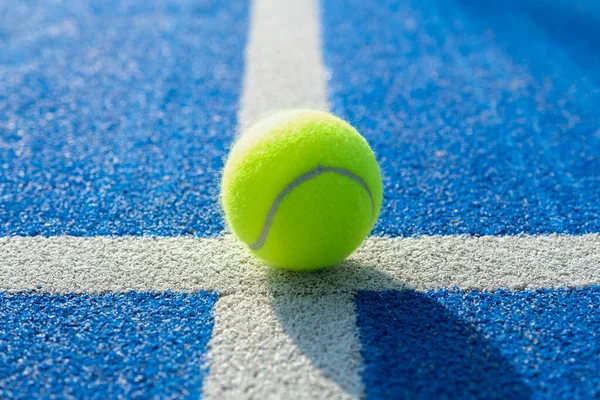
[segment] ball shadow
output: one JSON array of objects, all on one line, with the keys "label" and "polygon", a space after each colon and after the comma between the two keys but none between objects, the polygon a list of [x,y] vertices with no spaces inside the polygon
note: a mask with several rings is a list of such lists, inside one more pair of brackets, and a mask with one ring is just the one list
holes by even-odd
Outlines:
[{"label": "ball shadow", "polygon": [[293,273],[273,270],[269,274],[268,284],[274,312],[283,330],[317,370],[353,398],[384,398],[529,398],[531,392],[514,368],[489,341],[477,333],[476,329],[462,320],[425,293],[413,290],[382,272],[368,266],[349,261],[337,267],[313,273]]}]

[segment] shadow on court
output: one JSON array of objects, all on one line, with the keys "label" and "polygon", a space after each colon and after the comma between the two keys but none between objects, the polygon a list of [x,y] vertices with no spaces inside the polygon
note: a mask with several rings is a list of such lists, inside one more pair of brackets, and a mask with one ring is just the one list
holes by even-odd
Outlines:
[{"label": "shadow on court", "polygon": [[316,368],[350,396],[361,397],[366,393],[366,398],[528,398],[531,392],[511,365],[496,348],[471,326],[426,294],[409,289],[386,274],[369,267],[352,262],[347,262],[342,266],[310,274],[303,274],[272,271],[269,278],[269,287],[274,311],[283,329]]}]

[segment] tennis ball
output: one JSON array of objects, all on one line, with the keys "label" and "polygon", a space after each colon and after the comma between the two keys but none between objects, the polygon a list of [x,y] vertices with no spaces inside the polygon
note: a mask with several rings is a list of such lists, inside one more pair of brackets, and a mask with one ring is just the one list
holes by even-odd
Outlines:
[{"label": "tennis ball", "polygon": [[312,270],[333,265],[343,260],[361,244],[376,222],[382,201],[382,184],[380,171],[375,157],[366,140],[348,123],[326,112],[300,109],[280,112],[261,121],[244,133],[233,146],[225,165],[222,177],[221,200],[227,222],[239,239],[258,257],[270,265],[292,270]]}]

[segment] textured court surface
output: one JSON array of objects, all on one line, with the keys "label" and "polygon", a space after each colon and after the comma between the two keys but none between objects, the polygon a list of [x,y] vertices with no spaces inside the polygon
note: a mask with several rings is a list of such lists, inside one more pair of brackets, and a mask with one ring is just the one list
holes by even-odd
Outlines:
[{"label": "textured court surface", "polygon": [[[600,398],[600,112],[600,7],[595,1],[531,0],[502,2],[466,0],[346,1],[338,0],[132,1],[0,1],[0,398],[8,398],[452,398]],[[272,271],[255,260],[226,232],[218,201],[219,176],[227,151],[243,127],[278,108],[301,107],[328,108],[358,127],[375,151],[385,179],[382,215],[366,244],[343,265],[308,275]]]},{"label": "textured court surface", "polygon": [[2,2],[0,37],[2,41],[0,98],[2,102],[2,194],[0,235],[187,235],[204,236],[218,234],[224,228],[215,204],[218,178],[224,152],[233,137],[243,70],[243,54],[247,31],[248,5],[245,1],[234,1],[225,6],[210,2],[159,2],[150,6],[138,1],[111,2],[100,5],[76,1],[47,4],[43,2]]},{"label": "textured court surface", "polygon": [[[410,291],[378,292],[360,292],[356,298],[358,323],[361,333],[362,353],[367,366],[364,375],[367,398],[388,397],[394,393],[400,398],[451,397],[458,393],[470,398],[591,398],[598,391],[597,372],[600,367],[600,343],[598,331],[600,324],[600,289],[596,287],[576,290],[549,290],[485,293],[473,292],[462,293],[455,290],[422,293]],[[409,363],[397,362],[409,359]]]},{"label": "textured court surface", "polygon": [[[387,235],[450,234],[588,233],[600,231],[600,195],[598,150],[600,146],[599,116],[596,107],[600,100],[598,62],[598,47],[579,49],[585,37],[571,39],[577,46],[571,49],[548,37],[552,26],[541,25],[536,19],[561,20],[561,10],[549,1],[545,15],[532,18],[527,12],[527,3],[543,3],[535,0],[507,2],[499,11],[485,1],[387,1],[371,3],[358,0],[344,2],[324,1],[324,54],[332,72],[330,97],[333,111],[352,121],[374,146],[386,175],[386,202],[383,217],[374,233]],[[582,52],[590,58],[591,71],[581,64]]]},{"label": "textured court surface", "polygon": [[3,368],[0,382],[3,397],[40,398],[47,396],[78,398],[103,398],[108,392],[111,396],[180,397],[199,397],[203,379],[206,374],[205,362],[207,346],[213,325],[212,307],[217,299],[217,295],[205,293],[185,294],[164,293],[160,294],[127,292],[94,296],[86,295],[52,295],[36,294],[0,295],[0,314],[4,325],[13,329],[3,330],[0,338]]}]

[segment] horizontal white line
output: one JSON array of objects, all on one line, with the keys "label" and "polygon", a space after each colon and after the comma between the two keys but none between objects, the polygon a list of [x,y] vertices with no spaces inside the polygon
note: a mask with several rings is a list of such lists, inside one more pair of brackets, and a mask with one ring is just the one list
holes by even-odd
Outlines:
[{"label": "horizontal white line", "polygon": [[361,289],[388,289],[409,287],[420,290],[457,286],[466,289],[492,290],[498,288],[516,289],[591,285],[600,283],[600,235],[581,236],[465,237],[371,238],[342,265],[313,273],[298,274],[272,270],[256,260],[231,236],[209,239],[184,238],[32,237],[0,238],[0,289],[15,292],[32,289],[58,293],[139,290],[153,291],[172,290],[180,291],[217,290],[221,293],[215,312],[215,324],[209,355],[211,370],[204,387],[204,398],[289,398],[296,397],[361,398],[363,391],[360,368],[361,362],[353,302],[354,291]]},{"label": "horizontal white line", "polygon": [[315,293],[347,293],[362,289],[379,289],[406,287],[423,290],[457,286],[466,289],[493,290],[497,288],[517,289],[590,285],[600,283],[600,236],[594,233],[582,236],[553,235],[549,236],[471,237],[370,238],[345,262],[339,266],[309,274],[293,274],[270,269],[256,260],[230,235],[218,238],[195,238],[173,237],[162,238],[106,237],[0,237],[0,289],[11,292],[36,289],[51,292],[91,292],[136,290],[155,291],[172,290],[179,291],[218,290],[223,295],[242,292]]}]

